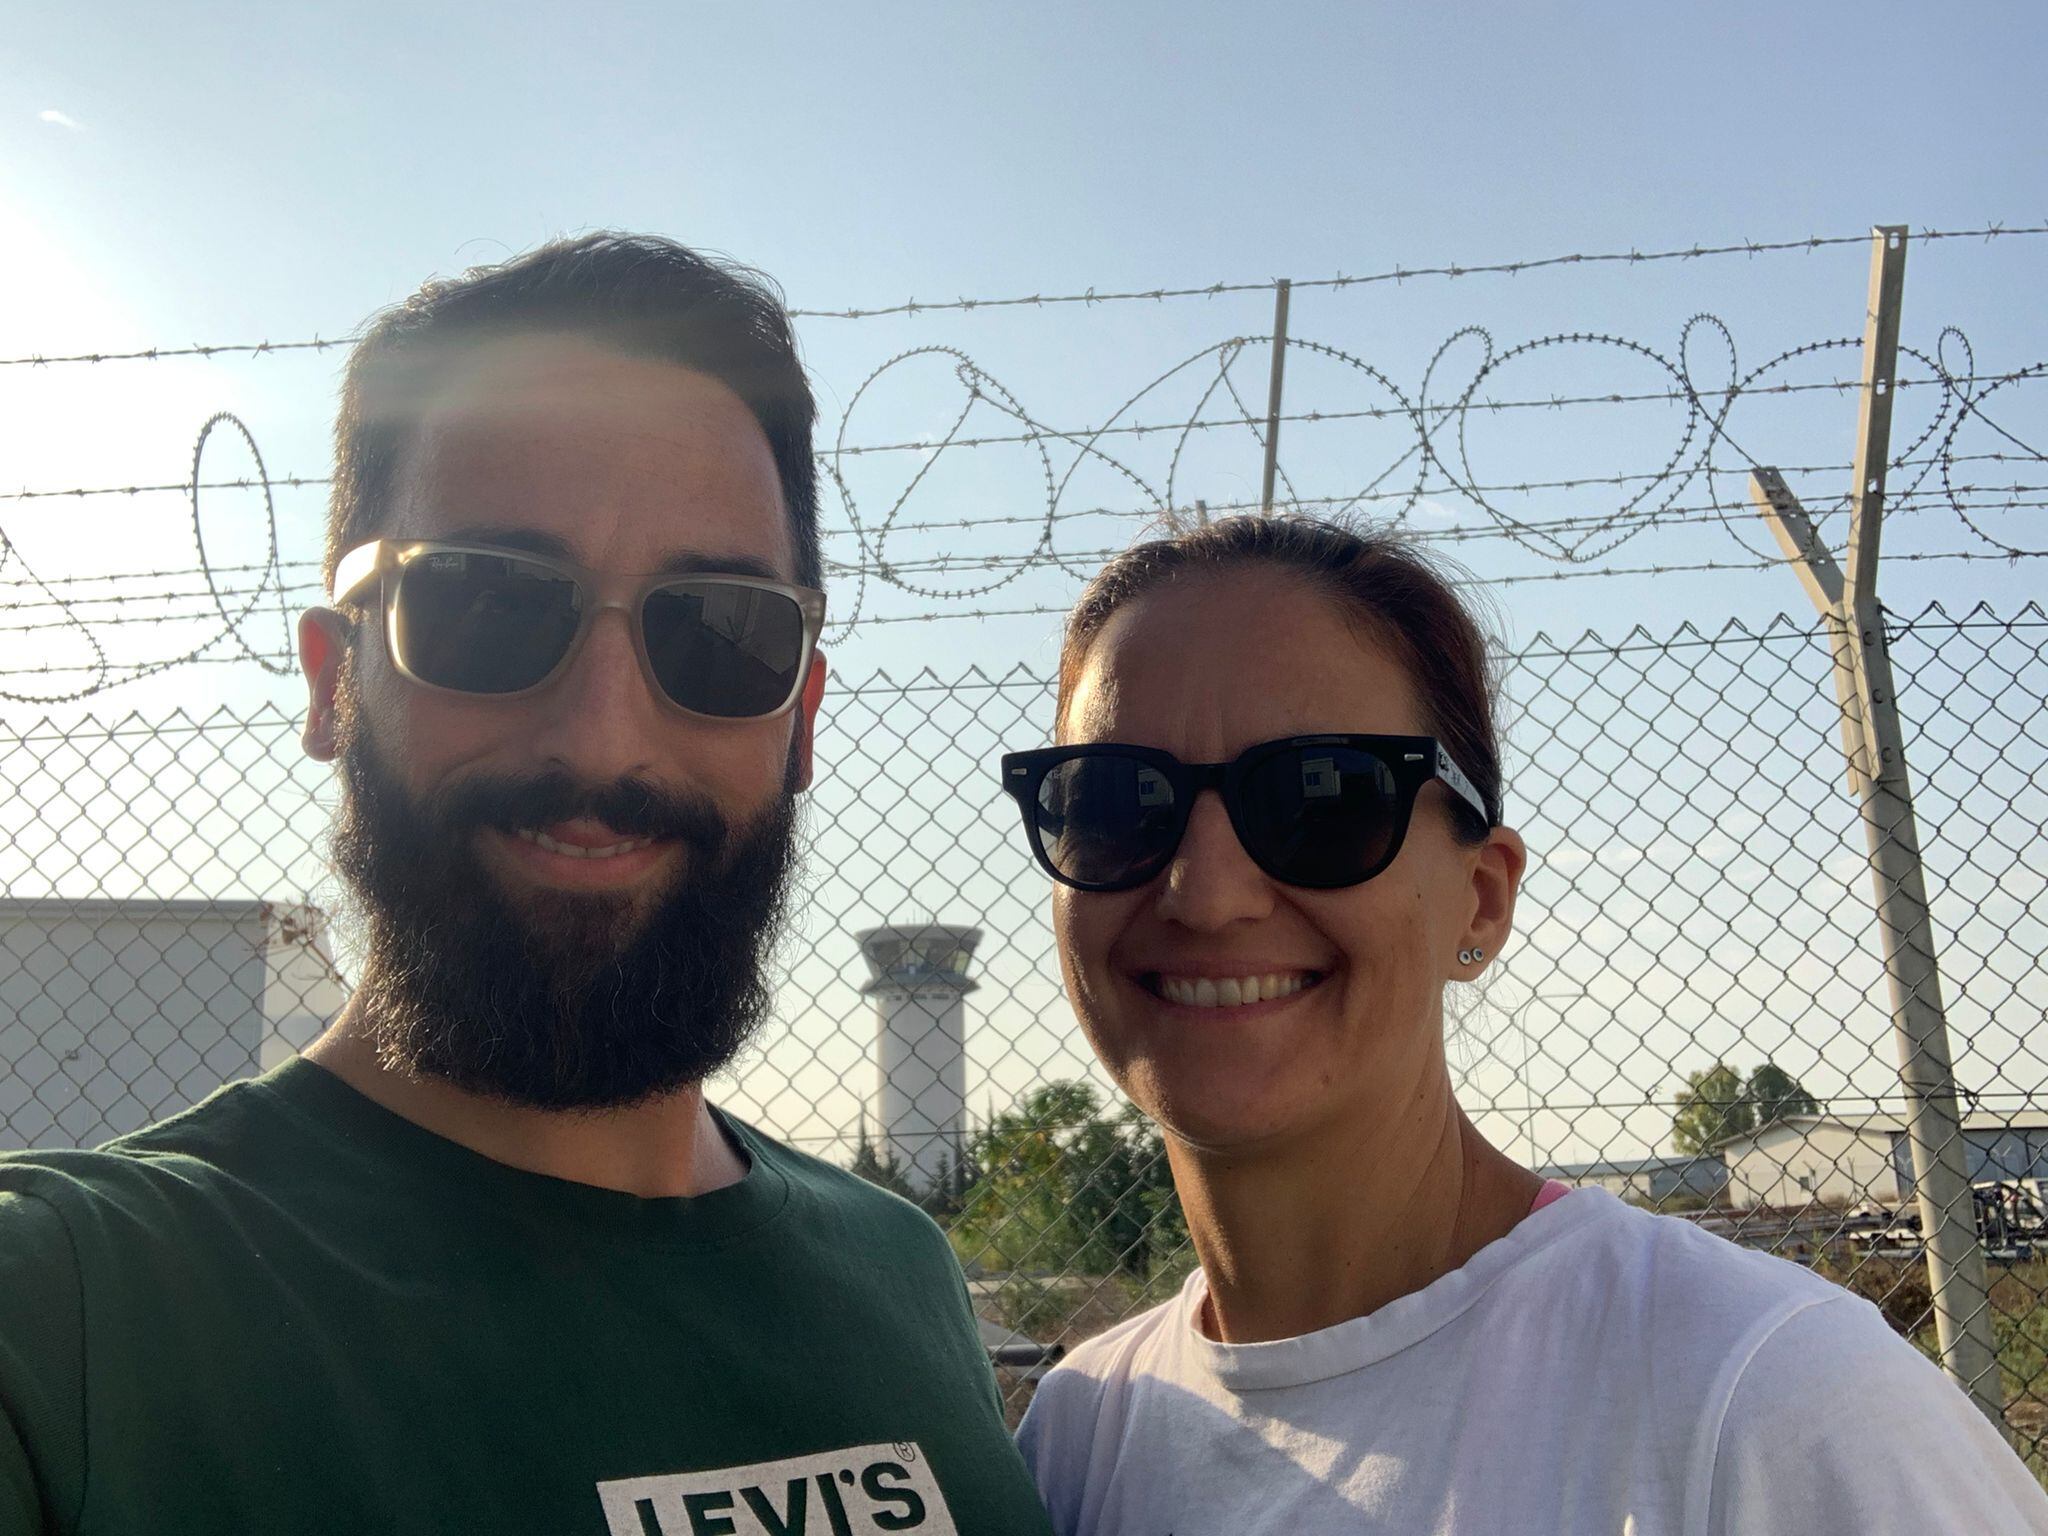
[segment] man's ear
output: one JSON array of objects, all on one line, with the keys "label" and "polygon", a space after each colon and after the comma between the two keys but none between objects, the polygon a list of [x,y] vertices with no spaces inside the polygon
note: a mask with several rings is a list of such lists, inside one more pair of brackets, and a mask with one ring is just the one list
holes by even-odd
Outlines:
[{"label": "man's ear", "polygon": [[348,618],[335,610],[315,607],[301,614],[298,629],[300,664],[309,688],[309,706],[302,742],[305,753],[316,761],[331,762],[338,753],[335,726],[335,696],[352,626]]},{"label": "man's ear", "polygon": [[793,751],[797,766],[795,789],[808,790],[813,780],[814,761],[813,754],[815,725],[824,693],[828,668],[823,651],[814,650],[805,684],[795,712]]}]

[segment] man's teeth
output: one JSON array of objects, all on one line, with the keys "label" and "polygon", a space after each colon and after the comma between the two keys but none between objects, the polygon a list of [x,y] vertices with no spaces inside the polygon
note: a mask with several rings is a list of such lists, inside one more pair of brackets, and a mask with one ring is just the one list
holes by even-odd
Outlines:
[{"label": "man's teeth", "polygon": [[1174,1003],[1198,1007],[1231,1007],[1292,996],[1309,984],[1310,973],[1295,972],[1236,978],[1191,978],[1161,975],[1158,980],[1159,990],[1166,999]]},{"label": "man's teeth", "polygon": [[646,845],[652,839],[628,839],[611,845],[592,847],[565,843],[551,837],[543,831],[521,828],[516,830],[519,837],[553,853],[582,858],[609,858],[633,851]]}]

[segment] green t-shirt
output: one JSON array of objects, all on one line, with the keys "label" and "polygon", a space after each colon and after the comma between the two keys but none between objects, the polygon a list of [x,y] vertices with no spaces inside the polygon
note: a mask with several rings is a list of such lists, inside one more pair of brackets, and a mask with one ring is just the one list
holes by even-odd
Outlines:
[{"label": "green t-shirt", "polygon": [[936,1227],[909,1204],[727,1120],[752,1165],[739,1184],[692,1199],[649,1199],[531,1174],[486,1159],[383,1110],[313,1063],[295,1061],[97,1152],[31,1152],[0,1158],[0,1533],[545,1533],[549,1536],[857,1536],[883,1532],[1047,1533],[1046,1519],[1005,1429],[958,1268]]}]

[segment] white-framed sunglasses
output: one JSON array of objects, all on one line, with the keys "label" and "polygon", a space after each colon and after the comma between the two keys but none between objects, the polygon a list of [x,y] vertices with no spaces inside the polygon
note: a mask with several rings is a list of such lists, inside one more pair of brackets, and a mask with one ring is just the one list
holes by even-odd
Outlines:
[{"label": "white-framed sunglasses", "polygon": [[789,710],[799,697],[824,620],[825,596],[818,590],[748,575],[703,572],[609,575],[560,558],[485,544],[380,538],[351,549],[337,565],[333,603],[374,607],[382,614],[389,653],[400,674],[422,687],[460,694],[512,699],[544,688],[567,670],[599,612],[614,607],[626,614],[643,672],[658,698],[684,714],[719,719],[767,718]]}]

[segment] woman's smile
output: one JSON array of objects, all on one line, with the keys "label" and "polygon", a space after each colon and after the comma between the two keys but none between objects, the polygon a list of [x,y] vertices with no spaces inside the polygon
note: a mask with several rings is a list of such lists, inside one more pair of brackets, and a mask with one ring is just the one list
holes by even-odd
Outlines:
[{"label": "woman's smile", "polygon": [[1287,1001],[1322,983],[1326,973],[1314,970],[1274,968],[1247,969],[1220,974],[1168,970],[1140,972],[1136,979],[1141,988],[1168,1004],[1206,1010],[1223,1009],[1238,1011]]}]

